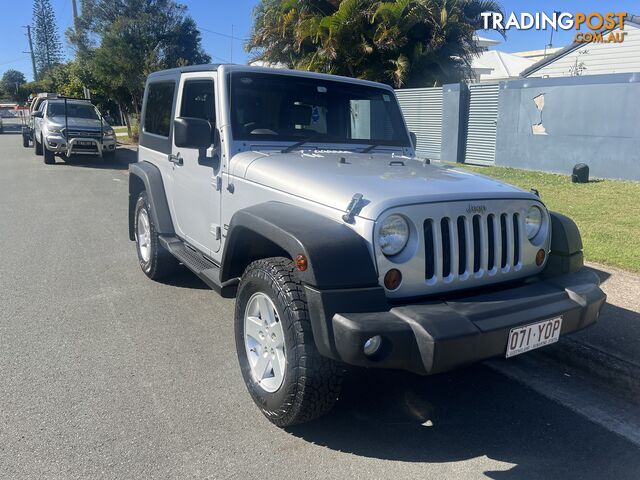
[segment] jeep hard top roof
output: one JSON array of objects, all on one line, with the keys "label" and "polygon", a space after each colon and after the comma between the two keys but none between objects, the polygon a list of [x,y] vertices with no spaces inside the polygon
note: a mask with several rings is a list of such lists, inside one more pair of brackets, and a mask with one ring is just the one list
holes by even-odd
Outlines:
[{"label": "jeep hard top roof", "polygon": [[307,71],[282,68],[260,67],[256,66],[232,64],[204,64],[202,65],[194,65],[163,70],[151,73],[148,77],[147,81],[160,80],[164,78],[179,75],[183,73],[198,72],[217,71],[220,66],[224,67],[224,71],[228,73],[233,72],[250,72],[311,77],[329,81],[342,81],[366,85],[393,90],[391,86],[381,83],[361,79]]}]

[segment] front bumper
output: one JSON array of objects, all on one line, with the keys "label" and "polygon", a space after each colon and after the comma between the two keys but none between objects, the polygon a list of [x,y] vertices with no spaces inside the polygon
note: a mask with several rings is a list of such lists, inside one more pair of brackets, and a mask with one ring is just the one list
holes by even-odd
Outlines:
[{"label": "front bumper", "polygon": [[[55,153],[68,155],[75,154],[95,155],[102,156],[103,152],[111,151],[115,151],[116,147],[116,142],[115,137],[111,138],[103,138],[101,143],[100,139],[92,138],[72,138],[68,140],[64,137],[60,135],[48,135],[45,139],[47,149]],[[91,145],[81,145],[81,143],[86,143]]]},{"label": "front bumper", "polygon": [[[379,288],[322,291],[306,287],[315,341],[321,354],[356,366],[400,369],[426,374],[438,373],[493,357],[505,355],[509,333],[512,328],[559,316],[563,317],[561,336],[577,331],[594,323],[607,297],[599,287],[599,280],[596,274],[584,268],[579,271],[510,288],[444,300],[419,302],[391,307],[379,296],[384,294]],[[366,340],[378,334],[384,339],[381,351],[373,360],[364,354],[363,347]]]}]

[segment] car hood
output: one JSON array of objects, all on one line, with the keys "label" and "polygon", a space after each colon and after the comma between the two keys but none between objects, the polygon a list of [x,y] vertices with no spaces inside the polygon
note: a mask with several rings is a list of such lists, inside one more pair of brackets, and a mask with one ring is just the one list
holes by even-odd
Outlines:
[{"label": "car hood", "polygon": [[[70,117],[68,117],[66,123],[69,128],[80,128],[100,130],[101,125],[100,121],[101,120]],[[65,120],[64,116],[58,116],[49,118],[49,123],[57,125],[63,127],[65,126]],[[107,126],[105,122],[102,122],[102,124],[105,128]]]},{"label": "car hood", "polygon": [[387,153],[367,154],[348,152],[329,152],[315,151],[288,153],[242,152],[232,159],[232,175],[340,210],[345,210],[355,193],[361,193],[365,202],[358,216],[374,220],[386,209],[401,205],[461,200],[522,198],[537,199],[533,194],[478,174],[456,169],[439,162],[427,163],[422,159]]}]

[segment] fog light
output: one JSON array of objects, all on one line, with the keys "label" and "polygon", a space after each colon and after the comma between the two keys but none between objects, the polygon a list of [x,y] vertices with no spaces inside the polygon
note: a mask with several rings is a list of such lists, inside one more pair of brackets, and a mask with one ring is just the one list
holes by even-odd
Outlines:
[{"label": "fog light", "polygon": [[537,252],[535,261],[537,266],[541,266],[544,262],[545,258],[546,255],[544,250],[542,249],[541,249]]},{"label": "fog light", "polygon": [[401,272],[397,269],[391,269],[385,274],[384,281],[384,286],[389,290],[394,290],[398,288],[402,280],[402,276]]},{"label": "fog light", "polygon": [[379,352],[382,345],[382,337],[379,335],[375,335],[377,336],[372,337],[365,341],[363,349],[364,354],[369,357],[373,357]]}]

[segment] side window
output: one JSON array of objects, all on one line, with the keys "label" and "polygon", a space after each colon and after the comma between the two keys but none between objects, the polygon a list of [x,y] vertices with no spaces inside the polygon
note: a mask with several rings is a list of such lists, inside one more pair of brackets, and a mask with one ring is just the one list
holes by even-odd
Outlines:
[{"label": "side window", "polygon": [[211,80],[191,80],[184,83],[180,115],[182,117],[193,117],[208,120],[215,126],[215,109],[214,82]]},{"label": "side window", "polygon": [[171,114],[175,85],[173,82],[151,83],[148,88],[146,107],[144,122],[144,132],[154,134],[165,137],[169,136],[171,120]]}]

